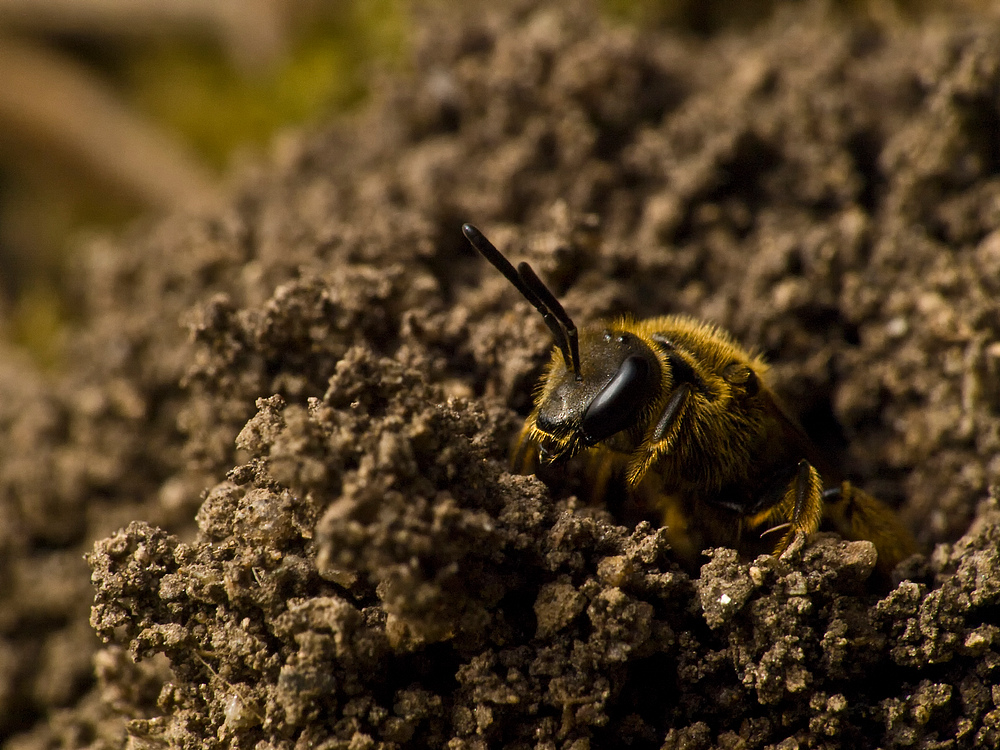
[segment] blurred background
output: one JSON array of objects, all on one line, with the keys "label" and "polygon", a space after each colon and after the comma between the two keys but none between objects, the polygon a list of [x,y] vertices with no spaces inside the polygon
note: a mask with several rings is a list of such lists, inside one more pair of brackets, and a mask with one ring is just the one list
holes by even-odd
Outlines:
[{"label": "blurred background", "polygon": [[[408,31],[424,12],[460,12],[461,0],[95,0],[0,0],[0,339],[18,346],[45,368],[58,367],[58,337],[74,313],[62,285],[69,255],[83,234],[116,229],[143,214],[203,204],[219,193],[223,176],[237,163],[264,149],[281,129],[308,126],[352,110],[364,101],[378,70],[406,70]],[[603,11],[616,22],[677,29],[698,36],[764,22],[782,2],[775,0],[598,0]],[[887,22],[911,23],[933,10],[932,0],[828,0],[829,11]],[[992,0],[957,0],[949,5],[980,12],[998,5]]]},{"label": "blurred background", "polygon": [[55,367],[58,333],[74,313],[62,290],[68,255],[82,234],[116,229],[141,214],[203,204],[219,192],[222,177],[234,163],[263,148],[284,127],[308,125],[359,105],[373,68],[402,66],[408,20],[399,0],[0,0],[0,337],[23,348],[45,367]]}]

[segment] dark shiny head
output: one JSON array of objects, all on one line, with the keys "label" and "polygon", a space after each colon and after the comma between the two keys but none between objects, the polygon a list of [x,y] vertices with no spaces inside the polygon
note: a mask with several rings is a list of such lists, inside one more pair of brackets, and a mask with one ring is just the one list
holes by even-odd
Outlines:
[{"label": "dark shiny head", "polygon": [[540,280],[527,263],[520,263],[516,269],[480,231],[470,224],[464,224],[462,230],[471,245],[507,278],[538,311],[553,334],[561,359],[553,358],[537,400],[532,439],[537,441],[543,460],[550,461],[571,456],[581,448],[595,445],[637,424],[644,409],[656,399],[660,385],[661,365],[650,348],[631,333],[613,327],[589,327],[579,334],[575,325],[553,294]]},{"label": "dark shiny head", "polygon": [[537,438],[548,461],[570,456],[582,447],[593,446],[641,422],[640,416],[656,399],[660,386],[660,363],[649,347],[633,334],[623,331],[598,327],[584,329],[581,335],[582,365],[582,379],[578,380],[556,360],[551,365],[538,400],[536,419]]}]

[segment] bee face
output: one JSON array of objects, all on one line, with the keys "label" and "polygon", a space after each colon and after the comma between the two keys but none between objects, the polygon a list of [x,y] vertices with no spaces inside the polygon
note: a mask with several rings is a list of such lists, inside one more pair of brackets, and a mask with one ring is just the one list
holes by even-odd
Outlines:
[{"label": "bee face", "polygon": [[568,458],[584,447],[592,447],[641,422],[641,415],[656,398],[661,387],[662,375],[661,365],[655,353],[642,341],[630,332],[601,326],[583,329],[580,337],[581,363],[581,380],[556,353],[550,364],[539,395],[533,421],[542,459],[546,462]]}]

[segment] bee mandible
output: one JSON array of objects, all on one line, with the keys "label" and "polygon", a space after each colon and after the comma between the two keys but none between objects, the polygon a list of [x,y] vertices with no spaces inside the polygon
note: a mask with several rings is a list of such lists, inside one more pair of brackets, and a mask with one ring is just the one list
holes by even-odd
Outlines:
[{"label": "bee mandible", "polygon": [[[761,357],[748,352],[719,327],[684,316],[670,315],[639,320],[626,317],[577,328],[558,300],[526,262],[514,267],[478,229],[467,223],[461,228],[468,241],[538,310],[556,341],[553,353],[536,390],[534,406],[520,434],[512,459],[515,469],[527,473],[537,467],[585,454],[594,496],[601,498],[613,476],[622,476],[626,490],[659,515],[675,551],[691,560],[707,546],[728,545],[745,552],[768,551],[780,556],[798,536],[814,533],[825,520],[846,538],[870,540],[877,549],[880,570],[887,572],[915,549],[912,538],[890,509],[846,480],[827,486],[832,477],[806,435],[767,383],[768,366]],[[773,545],[761,540],[778,535]]]}]

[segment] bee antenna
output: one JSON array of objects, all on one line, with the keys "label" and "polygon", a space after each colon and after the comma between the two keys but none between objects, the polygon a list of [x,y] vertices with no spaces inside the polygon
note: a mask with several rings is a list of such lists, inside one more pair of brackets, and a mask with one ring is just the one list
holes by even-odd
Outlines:
[{"label": "bee antenna", "polygon": [[567,367],[572,369],[577,380],[582,380],[580,364],[577,328],[556,298],[538,277],[528,263],[522,262],[516,269],[488,239],[473,225],[467,223],[462,226],[463,234],[477,251],[506,277],[537,310],[552,333]]},{"label": "bee antenna", "polygon": [[568,345],[570,357],[566,364],[571,367],[578,381],[582,379],[579,355],[578,330],[576,326],[556,297],[540,279],[527,262],[520,262],[517,268],[518,273],[525,285],[532,290],[551,313],[563,327]]}]

